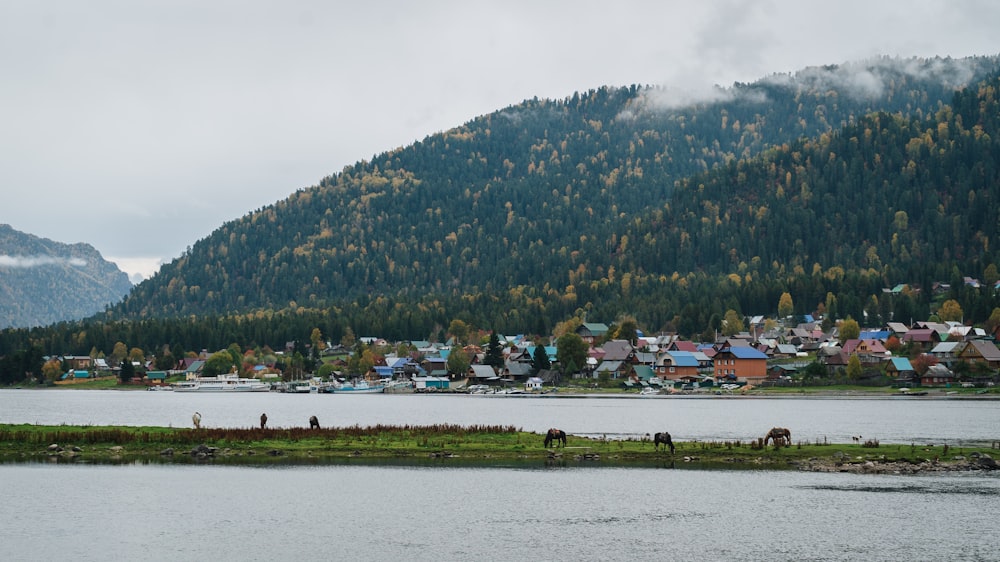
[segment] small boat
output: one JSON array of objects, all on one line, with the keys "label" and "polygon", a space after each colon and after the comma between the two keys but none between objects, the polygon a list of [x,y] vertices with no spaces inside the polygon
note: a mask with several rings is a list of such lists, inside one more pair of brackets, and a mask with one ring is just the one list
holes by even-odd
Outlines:
[{"label": "small boat", "polygon": [[311,383],[308,381],[292,381],[285,384],[283,392],[288,393],[310,393],[312,390]]},{"label": "small boat", "polygon": [[169,385],[152,385],[147,387],[147,391],[172,391],[175,389]]},{"label": "small boat", "polygon": [[659,394],[659,390],[655,388],[650,387],[646,387],[641,390],[639,394],[641,396],[651,396]]},{"label": "small boat", "polygon": [[337,394],[370,394],[383,393],[385,387],[381,384],[371,385],[365,381],[361,381],[353,384],[352,383],[334,384],[326,387],[326,392]]}]

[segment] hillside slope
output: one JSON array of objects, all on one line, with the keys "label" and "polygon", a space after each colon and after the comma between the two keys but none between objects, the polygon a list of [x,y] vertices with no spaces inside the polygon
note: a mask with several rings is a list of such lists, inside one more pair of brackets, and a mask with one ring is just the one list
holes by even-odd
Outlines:
[{"label": "hillside slope", "polygon": [[[741,262],[793,264],[832,266],[854,267],[859,262],[854,252],[820,255],[817,244],[859,249],[869,236],[846,228],[834,239],[813,223],[787,223],[761,216],[770,234],[761,237],[740,221],[721,220],[720,207],[731,194],[721,189],[706,194],[686,179],[774,150],[783,151],[803,137],[829,144],[830,134],[844,127],[873,127],[868,114],[882,111],[881,120],[919,123],[943,110],[957,89],[995,69],[997,58],[916,60],[881,59],[850,65],[807,69],[793,76],[772,76],[752,84],[738,84],[697,102],[673,100],[671,91],[653,88],[604,88],[558,100],[530,100],[478,118],[462,126],[349,167],[312,187],[222,226],[142,284],[112,313],[111,318],[167,317],[364,303],[373,297],[425,302],[430,296],[499,295],[528,291],[594,304],[582,291],[620,284],[624,277],[646,278],[648,273],[736,272]],[[856,176],[862,169],[831,170],[829,211],[838,205],[839,190],[860,189],[835,177]],[[786,200],[773,199],[768,209],[796,202],[791,191],[806,195],[799,180],[789,182]],[[774,187],[775,177],[760,185],[738,177],[734,185],[751,193]],[[668,252],[666,248],[685,248],[692,234],[703,242],[698,252]],[[731,254],[728,242],[741,236],[753,245]],[[872,216],[881,221],[896,211],[879,207]],[[956,237],[962,256],[977,252]],[[944,220],[965,220],[950,207]],[[709,232],[693,224],[710,224]],[[887,264],[891,255],[878,253]]]},{"label": "hillside slope", "polygon": [[103,259],[99,252],[88,244],[64,244],[17,231],[8,225],[0,224],[0,328],[40,326],[62,321],[81,319],[102,311],[110,304],[120,301],[133,287],[127,275],[114,264]]}]

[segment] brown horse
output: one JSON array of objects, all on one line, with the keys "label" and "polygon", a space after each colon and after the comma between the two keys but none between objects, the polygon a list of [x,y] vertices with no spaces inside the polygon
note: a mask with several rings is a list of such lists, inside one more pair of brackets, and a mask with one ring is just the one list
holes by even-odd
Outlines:
[{"label": "brown horse", "polygon": [[314,415],[309,418],[310,429],[320,429],[320,425],[318,421],[318,418]]},{"label": "brown horse", "polygon": [[767,446],[769,440],[773,440],[774,444],[787,446],[791,445],[791,435],[790,430],[786,428],[774,427],[766,434],[764,441],[764,446]]},{"label": "brown horse", "polygon": [[267,417],[266,413],[262,413],[260,417],[260,425],[261,429],[265,429],[266,423],[268,418]]},{"label": "brown horse", "polygon": [[668,432],[659,432],[654,434],[654,447],[657,451],[661,443],[665,445],[665,447],[669,447],[671,454],[673,454],[675,450],[675,447],[672,441],[671,436]]},{"label": "brown horse", "polygon": [[566,445],[566,433],[562,430],[554,428],[550,428],[547,432],[546,436],[544,440],[544,447],[548,448],[553,442],[557,443],[561,441],[563,447],[567,446]]}]

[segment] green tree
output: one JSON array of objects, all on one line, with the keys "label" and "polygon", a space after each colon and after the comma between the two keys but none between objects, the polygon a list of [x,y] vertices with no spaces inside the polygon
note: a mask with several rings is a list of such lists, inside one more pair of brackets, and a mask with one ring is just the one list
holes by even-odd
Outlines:
[{"label": "green tree", "polygon": [[485,355],[483,362],[498,371],[502,369],[504,365],[503,347],[496,332],[491,332]]},{"label": "green tree", "polygon": [[564,374],[571,374],[578,371],[586,363],[588,348],[587,343],[577,334],[572,332],[570,333],[565,333],[557,339],[556,343],[557,347],[556,357],[560,367],[560,371]]},{"label": "green tree", "polygon": [[463,348],[459,347],[453,347],[447,359],[446,364],[448,372],[457,376],[464,376],[467,372],[471,364],[470,358]]},{"label": "green tree", "polygon": [[860,359],[857,354],[852,354],[848,360],[846,371],[848,379],[855,381],[861,378],[863,371]]},{"label": "green tree", "polygon": [[340,341],[341,344],[344,348],[349,349],[353,348],[356,342],[355,334],[351,327],[347,326],[344,331],[344,333]]},{"label": "green tree", "polygon": [[232,343],[227,347],[226,351],[230,356],[232,364],[238,367],[242,367],[243,353],[242,349],[238,343]]},{"label": "green tree", "polygon": [[992,311],[988,319],[985,324],[988,331],[992,333],[1000,324],[1000,307],[995,307]]},{"label": "green tree", "polygon": [[793,300],[789,292],[783,292],[779,298],[778,311],[779,318],[784,319],[792,315],[794,311]]},{"label": "green tree", "polygon": [[454,339],[456,344],[461,346],[468,344],[469,337],[471,332],[471,327],[465,322],[459,319],[453,319],[449,325],[448,332]]},{"label": "green tree", "polygon": [[232,355],[226,349],[212,354],[206,361],[202,371],[205,376],[215,376],[231,372],[235,364]]},{"label": "green tree", "polygon": [[135,367],[131,361],[127,360],[122,362],[120,367],[119,374],[119,378],[122,384],[128,384],[135,375]]},{"label": "green tree", "polygon": [[536,345],[532,354],[531,367],[532,375],[536,375],[543,370],[547,370],[551,368],[551,363],[549,359],[544,346],[540,345]]}]

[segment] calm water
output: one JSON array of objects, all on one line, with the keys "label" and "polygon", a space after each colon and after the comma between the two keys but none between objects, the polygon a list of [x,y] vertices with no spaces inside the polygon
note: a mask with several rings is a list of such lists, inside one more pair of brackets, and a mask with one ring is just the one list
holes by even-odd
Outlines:
[{"label": "calm water", "polygon": [[594,468],[526,469],[480,468],[410,468],[367,466],[264,468],[182,465],[114,466],[60,465],[0,465],[0,494],[5,523],[0,528],[4,560],[474,560],[998,560],[1000,541],[996,533],[1000,478],[980,473],[929,477],[910,477],[782,472],[712,472],[687,470]]},{"label": "calm water", "polygon": [[[346,464],[308,467],[239,467],[215,465],[138,465],[118,466],[23,464],[0,465],[0,545],[2,560],[303,560],[767,560],[1000,560],[1000,540],[995,533],[1000,496],[1000,474],[980,473],[907,476],[800,473],[785,471],[719,471],[529,465],[483,468],[447,465],[408,467]],[[511,424],[537,433],[558,425],[572,434],[630,437],[665,429],[680,439],[749,439],[776,425],[789,426],[797,439],[847,441],[857,433],[887,442],[958,443],[1000,440],[1000,402],[945,400],[547,398],[399,395],[178,394],[163,392],[0,390],[0,423],[152,425],[190,427],[190,414],[200,410],[206,426],[248,427],[267,411],[271,427],[303,425],[315,413],[324,425],[421,424]]]},{"label": "calm water", "polygon": [[261,412],[267,412],[270,427],[306,426],[309,415],[317,415],[323,425],[343,426],[385,424],[410,424],[511,425],[539,433],[554,425],[576,435],[619,437],[633,437],[665,430],[681,440],[751,439],[762,436],[772,426],[790,427],[795,440],[849,442],[855,434],[889,443],[948,443],[955,444],[1000,441],[1000,401],[941,399],[868,399],[668,398],[502,397],[455,395],[346,395],[259,393],[227,394],[89,390],[0,390],[0,423],[191,426],[191,416],[196,410],[202,414],[204,427],[247,427],[257,424]]}]

